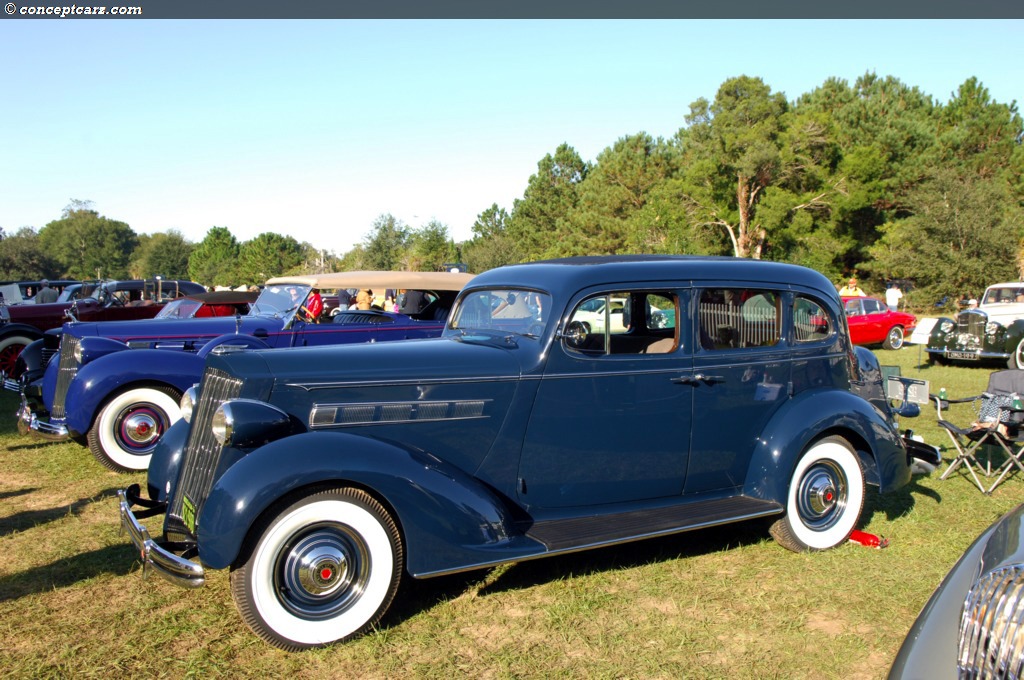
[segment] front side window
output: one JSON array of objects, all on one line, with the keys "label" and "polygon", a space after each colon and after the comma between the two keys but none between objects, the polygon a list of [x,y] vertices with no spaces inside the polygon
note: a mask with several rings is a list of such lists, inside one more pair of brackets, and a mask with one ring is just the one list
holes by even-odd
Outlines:
[{"label": "front side window", "polygon": [[731,288],[727,289],[705,289],[700,294],[698,308],[700,342],[703,349],[714,350],[775,346],[780,341],[781,311],[781,298],[778,292],[758,289]]},{"label": "front side window", "polygon": [[594,355],[667,354],[679,347],[677,324],[677,297],[671,292],[616,291],[592,296],[581,301],[570,315],[565,328],[565,343],[571,351]]},{"label": "front side window", "polygon": [[536,336],[542,334],[550,314],[552,303],[548,294],[535,291],[511,289],[485,289],[467,292],[460,298],[455,311],[449,320],[448,329],[466,333],[476,331],[488,331]]}]

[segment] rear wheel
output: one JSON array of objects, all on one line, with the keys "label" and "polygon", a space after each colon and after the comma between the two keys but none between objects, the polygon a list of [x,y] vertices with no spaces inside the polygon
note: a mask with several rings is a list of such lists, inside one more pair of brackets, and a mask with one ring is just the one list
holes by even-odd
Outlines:
[{"label": "rear wheel", "polygon": [[402,543],[396,524],[382,505],[360,489],[338,488],[314,493],[285,507],[254,526],[230,575],[231,594],[244,621],[258,636],[276,646],[291,651],[343,641],[362,634],[378,622],[390,606],[401,581],[404,560]]},{"label": "rear wheel", "polygon": [[771,526],[770,533],[781,546],[797,552],[818,551],[835,547],[845,542],[859,521],[863,506],[865,493],[864,477],[857,455],[846,440],[838,436],[831,436],[816,442],[801,458],[793,472],[788,493],[785,516]]},{"label": "rear wheel", "polygon": [[113,398],[103,406],[87,435],[87,443],[92,453],[102,465],[119,472],[147,470],[153,449],[165,431],[181,417],[179,402],[181,396],[171,388],[161,387],[147,387],[127,390]]},{"label": "rear wheel", "polygon": [[904,343],[904,328],[897,326],[895,326],[890,329],[884,342],[883,343],[883,348],[889,350],[896,350],[901,348]]},{"label": "rear wheel", "polygon": [[18,378],[20,375],[20,369],[17,360],[24,348],[34,340],[25,336],[13,335],[3,338],[0,342],[0,368],[9,378]]}]

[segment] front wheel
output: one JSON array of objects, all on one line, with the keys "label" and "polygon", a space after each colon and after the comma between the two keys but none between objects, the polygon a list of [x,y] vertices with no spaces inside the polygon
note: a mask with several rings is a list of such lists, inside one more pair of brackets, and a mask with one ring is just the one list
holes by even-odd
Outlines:
[{"label": "front wheel", "polygon": [[89,449],[100,463],[114,471],[127,472],[147,470],[152,452],[163,433],[181,417],[178,394],[169,388],[132,388],[116,396],[103,406],[86,436]]},{"label": "front wheel", "polygon": [[235,604],[246,624],[261,638],[278,647],[291,651],[330,644],[360,635],[376,624],[388,609],[399,587],[403,569],[403,548],[397,526],[383,506],[362,490],[344,487],[314,493],[268,516],[254,526],[230,575],[230,587]]},{"label": "front wheel", "polygon": [[890,329],[884,342],[883,343],[883,348],[887,350],[898,350],[904,345],[904,328],[897,326],[895,326]]},{"label": "front wheel", "polygon": [[0,340],[0,369],[10,378],[19,378],[22,368],[18,365],[17,361],[21,353],[27,345],[34,341],[26,336],[11,335]]},{"label": "front wheel", "polygon": [[1006,362],[1009,369],[1024,369],[1024,338],[1017,345],[1013,353]]},{"label": "front wheel", "polygon": [[856,454],[848,442],[840,436],[831,436],[816,442],[801,458],[793,472],[787,497],[786,514],[771,526],[770,533],[781,546],[797,552],[818,551],[833,548],[845,542],[859,521],[865,497],[865,485],[863,472]]}]

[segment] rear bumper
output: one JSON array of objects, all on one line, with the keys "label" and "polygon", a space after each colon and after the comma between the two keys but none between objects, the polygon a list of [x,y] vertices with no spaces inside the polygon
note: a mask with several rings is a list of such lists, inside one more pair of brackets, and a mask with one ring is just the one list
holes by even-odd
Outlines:
[{"label": "rear bumper", "polygon": [[[181,587],[196,588],[205,584],[205,571],[202,565],[185,557],[196,552],[194,544],[173,543],[168,541],[157,541],[150,536],[148,529],[139,522],[139,518],[162,514],[166,509],[166,504],[141,499],[139,485],[134,485],[118,491],[120,520],[122,532],[127,532],[132,543],[139,552],[143,568],[143,577],[151,569],[164,579]],[[136,505],[142,506],[142,510],[137,513],[132,508]],[[180,556],[173,551],[182,551]]]}]

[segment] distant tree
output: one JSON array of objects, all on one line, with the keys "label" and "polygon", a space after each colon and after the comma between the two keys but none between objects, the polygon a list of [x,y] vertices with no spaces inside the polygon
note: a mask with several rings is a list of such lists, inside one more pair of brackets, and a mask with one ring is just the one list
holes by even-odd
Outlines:
[{"label": "distant tree", "polygon": [[407,256],[404,264],[407,269],[414,271],[443,271],[445,264],[455,262],[458,258],[458,250],[454,242],[450,239],[447,226],[434,220],[420,228],[411,232],[408,242]]},{"label": "distant tree", "polygon": [[480,214],[472,227],[474,238],[460,244],[462,259],[470,272],[479,273],[500,266],[520,262],[520,250],[517,243],[508,233],[509,214],[495,203]]},{"label": "distant tree", "polygon": [[130,256],[138,244],[138,237],[126,223],[100,216],[96,211],[86,207],[90,203],[82,201],[73,201],[64,211],[61,219],[52,221],[39,231],[39,241],[42,248],[57,262],[63,276],[82,279],[97,278],[124,278],[128,276]]},{"label": "distant tree", "polygon": [[573,147],[564,143],[556,149],[555,153],[546,155],[538,164],[538,172],[530,177],[523,198],[515,201],[507,229],[508,236],[517,244],[522,258],[529,260],[549,256],[560,250],[556,234],[572,233],[572,229],[568,222],[570,215],[577,207],[579,200],[579,186],[585,179],[590,169]]},{"label": "distant tree", "polygon": [[148,278],[159,275],[167,279],[189,279],[189,258],[194,247],[177,229],[164,232],[139,236],[139,245],[132,255],[131,270],[132,275],[138,278]]},{"label": "distant tree", "polygon": [[271,232],[265,232],[241,245],[239,251],[238,276],[241,283],[251,285],[264,283],[267,279],[290,272],[301,262],[303,253],[300,245],[292,236],[284,236]]},{"label": "distant tree", "polygon": [[44,278],[60,278],[61,267],[41,246],[38,233],[30,227],[23,227],[13,234],[6,235],[0,243],[0,279],[15,280],[34,280]]},{"label": "distant tree", "polygon": [[364,238],[363,249],[363,265],[370,270],[391,271],[400,271],[405,258],[411,230],[403,223],[390,214],[385,214],[376,219],[369,234]]},{"label": "distant tree", "polygon": [[210,227],[203,240],[192,249],[188,262],[188,275],[190,279],[208,286],[226,286],[235,287],[242,283],[238,278],[239,244],[227,227]]},{"label": "distant tree", "polygon": [[297,265],[295,273],[306,274],[317,274],[340,271],[344,271],[339,265],[339,258],[331,252],[317,249],[311,244],[307,242],[301,243],[302,255],[302,261]]},{"label": "distant tree", "polygon": [[1024,231],[1024,212],[1008,198],[1006,186],[1001,182],[943,167],[907,196],[908,207],[914,212],[910,217],[884,225],[881,239],[870,248],[871,259],[861,265],[881,278],[903,278],[915,280],[915,294],[920,303],[947,296],[958,296],[968,293],[976,296],[992,282],[1016,278],[1016,260],[1018,244]]}]

